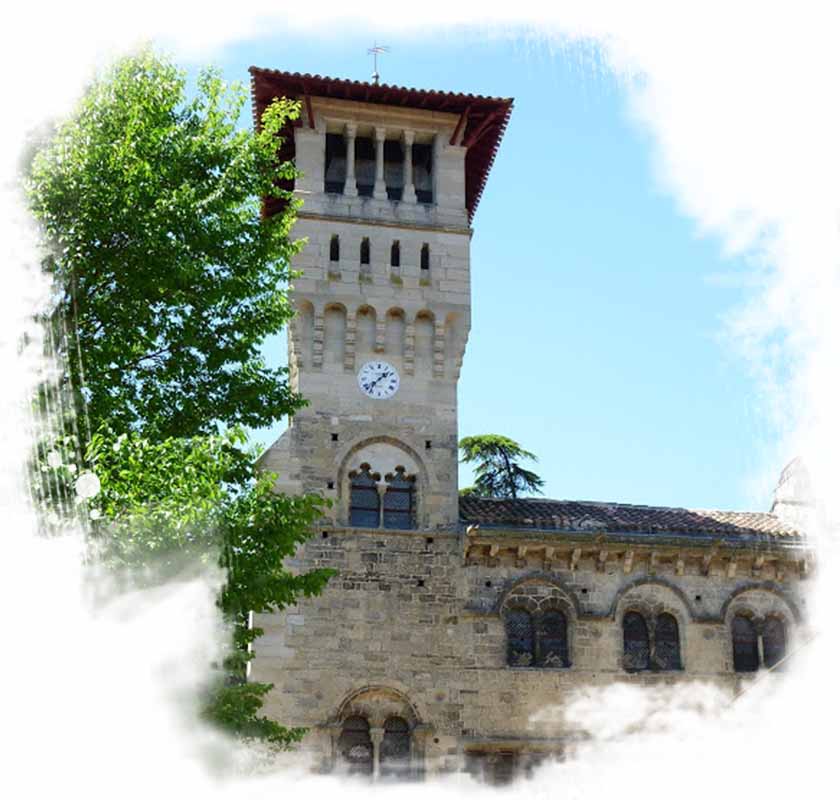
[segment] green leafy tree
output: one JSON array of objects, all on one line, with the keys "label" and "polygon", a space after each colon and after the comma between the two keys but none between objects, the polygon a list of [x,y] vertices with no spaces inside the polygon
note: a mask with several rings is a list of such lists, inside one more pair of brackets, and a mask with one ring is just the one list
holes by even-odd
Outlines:
[{"label": "green leafy tree", "polygon": [[488,497],[515,499],[523,493],[542,493],[543,479],[534,472],[522,467],[519,462],[523,460],[537,461],[536,455],[522,448],[515,440],[496,434],[487,434],[462,438],[459,443],[461,454],[461,463],[472,464],[475,474],[475,485],[462,490],[461,494]]},{"label": "green leafy tree", "polygon": [[293,313],[284,288],[290,275],[289,260],[299,247],[288,238],[294,209],[261,219],[260,197],[285,195],[276,182],[295,173],[292,163],[277,164],[278,131],[298,110],[288,101],[276,101],[265,113],[259,133],[236,128],[246,97],[243,86],[227,86],[213,69],[201,72],[193,98],[188,97],[185,73],[149,50],[119,61],[88,88],[71,117],[58,126],[48,144],[36,152],[30,170],[28,195],[49,247],[43,266],[55,279],[55,318],[69,335],[56,337],[58,356],[67,369],[77,410],[117,428],[135,428],[154,438],[216,432],[221,424],[265,427],[302,404],[289,390],[286,369],[267,367],[258,349],[267,335],[278,332]]},{"label": "green leafy tree", "polygon": [[252,657],[249,647],[264,631],[249,625],[249,612],[267,613],[279,610],[300,597],[318,594],[334,572],[325,568],[292,575],[282,564],[310,535],[312,525],[323,513],[323,501],[317,496],[289,497],[273,493],[274,474],[262,472],[249,478],[241,475],[244,432],[233,430],[222,435],[170,438],[155,443],[134,433],[115,436],[108,432],[95,433],[87,451],[87,461],[102,486],[90,503],[98,557],[113,567],[145,570],[151,566],[155,581],[179,573],[187,565],[217,561],[224,567],[227,576],[216,603],[233,629],[232,646],[209,690],[204,715],[214,723],[245,738],[257,738],[273,745],[286,746],[300,739],[303,730],[286,728],[258,713],[271,684],[245,683],[246,665]]},{"label": "green leafy tree", "polygon": [[[267,367],[258,350],[267,335],[278,332],[293,313],[286,292],[290,259],[300,246],[288,239],[296,205],[278,182],[295,174],[292,163],[277,163],[279,133],[298,108],[284,100],[275,101],[263,115],[258,133],[236,127],[247,97],[243,87],[226,85],[214,70],[203,71],[190,95],[184,73],[149,49],[117,62],[90,85],[75,109],[34,152],[27,179],[31,208],[43,231],[44,268],[53,279],[54,298],[46,323],[50,351],[63,371],[56,385],[41,388],[36,404],[60,420],[58,433],[37,447],[34,494],[52,513],[75,506],[70,488],[82,471],[92,471],[102,488],[89,502],[93,545],[101,560],[117,568],[138,568],[161,579],[190,563],[217,560],[227,573],[217,603],[233,627],[233,644],[207,700],[206,717],[241,736],[285,746],[302,735],[258,714],[270,685],[244,683],[249,644],[262,633],[247,626],[248,612],[269,612],[321,590],[331,574],[323,569],[294,576],[282,567],[322,513],[323,501],[318,497],[287,498],[272,492],[273,475],[256,475],[242,426],[264,427],[295,411],[304,401],[289,389],[286,370]],[[260,216],[262,197],[286,198],[286,210],[267,219]]]}]

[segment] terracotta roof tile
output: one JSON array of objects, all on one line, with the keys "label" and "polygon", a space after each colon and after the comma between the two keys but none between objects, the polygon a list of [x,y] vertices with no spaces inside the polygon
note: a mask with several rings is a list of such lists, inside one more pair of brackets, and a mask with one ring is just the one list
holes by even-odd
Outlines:
[{"label": "terracotta roof tile", "polygon": [[798,540],[804,538],[801,533],[770,513],[709,510],[692,510],[679,508],[643,506],[619,503],[533,499],[506,500],[466,496],[460,498],[460,518],[464,524],[477,524],[482,527],[499,528],[603,532],[702,533],[728,535],[761,535]]},{"label": "terracotta roof tile", "polygon": [[[472,220],[509,119],[513,105],[513,99],[369,83],[304,73],[287,72],[250,66],[254,125],[258,125],[262,112],[275,97],[301,98],[305,96],[344,99],[376,104],[399,106],[464,115],[463,141],[475,140],[468,149],[465,160],[466,206]],[[294,140],[289,129],[285,134],[287,141],[281,158],[294,158]],[[268,212],[273,211],[269,202]]]}]

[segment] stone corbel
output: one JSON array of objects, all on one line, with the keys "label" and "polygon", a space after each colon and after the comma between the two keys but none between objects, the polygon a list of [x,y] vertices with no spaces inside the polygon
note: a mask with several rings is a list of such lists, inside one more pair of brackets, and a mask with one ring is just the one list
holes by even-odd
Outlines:
[{"label": "stone corbel", "polygon": [[760,577],[764,566],[765,561],[765,557],[762,553],[761,555],[756,556],[752,566],[752,572],[754,577]]},{"label": "stone corbel", "polygon": [[605,566],[608,556],[608,551],[605,549],[601,549],[599,552],[596,565],[596,570],[599,572],[605,572]]}]

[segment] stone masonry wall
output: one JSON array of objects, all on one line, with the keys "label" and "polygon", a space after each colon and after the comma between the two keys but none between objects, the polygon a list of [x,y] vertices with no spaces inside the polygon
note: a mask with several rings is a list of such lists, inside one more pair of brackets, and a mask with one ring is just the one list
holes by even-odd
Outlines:
[{"label": "stone masonry wall", "polygon": [[[642,564],[626,575],[618,562],[607,562],[602,572],[583,560],[574,572],[562,568],[548,573],[536,559],[518,567],[513,562],[494,567],[464,565],[461,534],[449,532],[396,532],[324,529],[305,545],[294,565],[299,568],[331,567],[339,571],[321,597],[303,601],[283,614],[260,616],[254,622],[267,632],[257,643],[252,679],[276,683],[265,710],[284,723],[310,727],[307,745],[329,763],[331,756],[330,732],[346,699],[365,687],[387,687],[408,698],[422,724],[427,772],[457,768],[465,742],[479,741],[575,738],[562,724],[562,709],[578,689],[615,683],[668,684],[700,679],[734,689],[743,678],[733,672],[729,621],[738,608],[783,616],[791,638],[799,627],[803,601],[799,577],[778,586],[750,575],[695,574],[651,576]],[[505,629],[500,613],[508,593],[559,594],[567,609],[571,664],[569,668],[517,668],[507,666]],[[622,669],[622,615],[627,609],[670,612],[679,620],[683,670],[678,672],[629,674]]]}]

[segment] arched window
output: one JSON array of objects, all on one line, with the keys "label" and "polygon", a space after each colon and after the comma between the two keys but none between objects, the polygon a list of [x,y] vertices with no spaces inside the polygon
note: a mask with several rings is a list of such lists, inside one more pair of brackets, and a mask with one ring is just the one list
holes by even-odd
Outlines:
[{"label": "arched window", "polygon": [[629,672],[636,672],[650,669],[650,643],[647,625],[641,614],[631,611],[624,615],[623,622],[624,657],[624,668]]},{"label": "arched window", "polygon": [[368,237],[364,237],[361,242],[360,247],[360,265],[370,265],[370,242]]},{"label": "arched window", "polygon": [[379,476],[370,472],[369,464],[363,464],[359,472],[350,473],[351,484],[350,489],[350,525],[358,527],[365,527],[378,528],[380,524],[380,501],[377,483]]},{"label": "arched window", "polygon": [[383,778],[388,777],[407,778],[410,768],[411,735],[409,724],[401,717],[392,716],[385,721],[383,739],[380,748],[380,774]]},{"label": "arched window", "polygon": [[420,259],[420,268],[427,271],[430,269],[429,246],[428,244],[424,243],[421,248]]},{"label": "arched window", "polygon": [[567,623],[565,615],[559,610],[552,609],[545,612],[538,618],[537,631],[537,644],[538,666],[547,667],[568,667],[570,663],[568,654],[567,633]]},{"label": "arched window", "polygon": [[734,668],[736,672],[755,672],[759,666],[758,636],[754,622],[745,615],[739,614],[733,618],[732,625],[733,655]]},{"label": "arched window", "polygon": [[516,667],[528,667],[534,665],[534,629],[531,615],[527,610],[519,608],[509,609],[505,615],[505,626],[507,635],[508,665]]},{"label": "arched window", "polygon": [[386,476],[387,486],[384,497],[383,516],[383,527],[389,529],[400,529],[405,530],[414,528],[414,489],[415,483],[413,477],[405,475],[404,467],[397,467],[394,475]]},{"label": "arched window", "polygon": [[330,243],[329,252],[330,262],[335,262],[339,261],[340,256],[340,252],[339,235],[332,235],[330,239]]},{"label": "arched window", "polygon": [[351,774],[364,775],[371,775],[373,771],[373,749],[368,721],[362,716],[351,716],[345,720],[338,742],[338,749],[344,763]]},{"label": "arched window", "polygon": [[776,666],[785,656],[786,648],[786,633],[784,623],[776,617],[770,617],[765,620],[763,628],[762,639],[763,649],[764,665],[769,668]]},{"label": "arched window", "polygon": [[654,635],[654,656],[653,660],[657,669],[664,670],[677,670],[682,669],[680,653],[679,628],[677,621],[674,616],[668,613],[660,613],[656,619]]},{"label": "arched window", "polygon": [[397,239],[392,243],[391,250],[391,267],[400,267],[400,243]]}]

